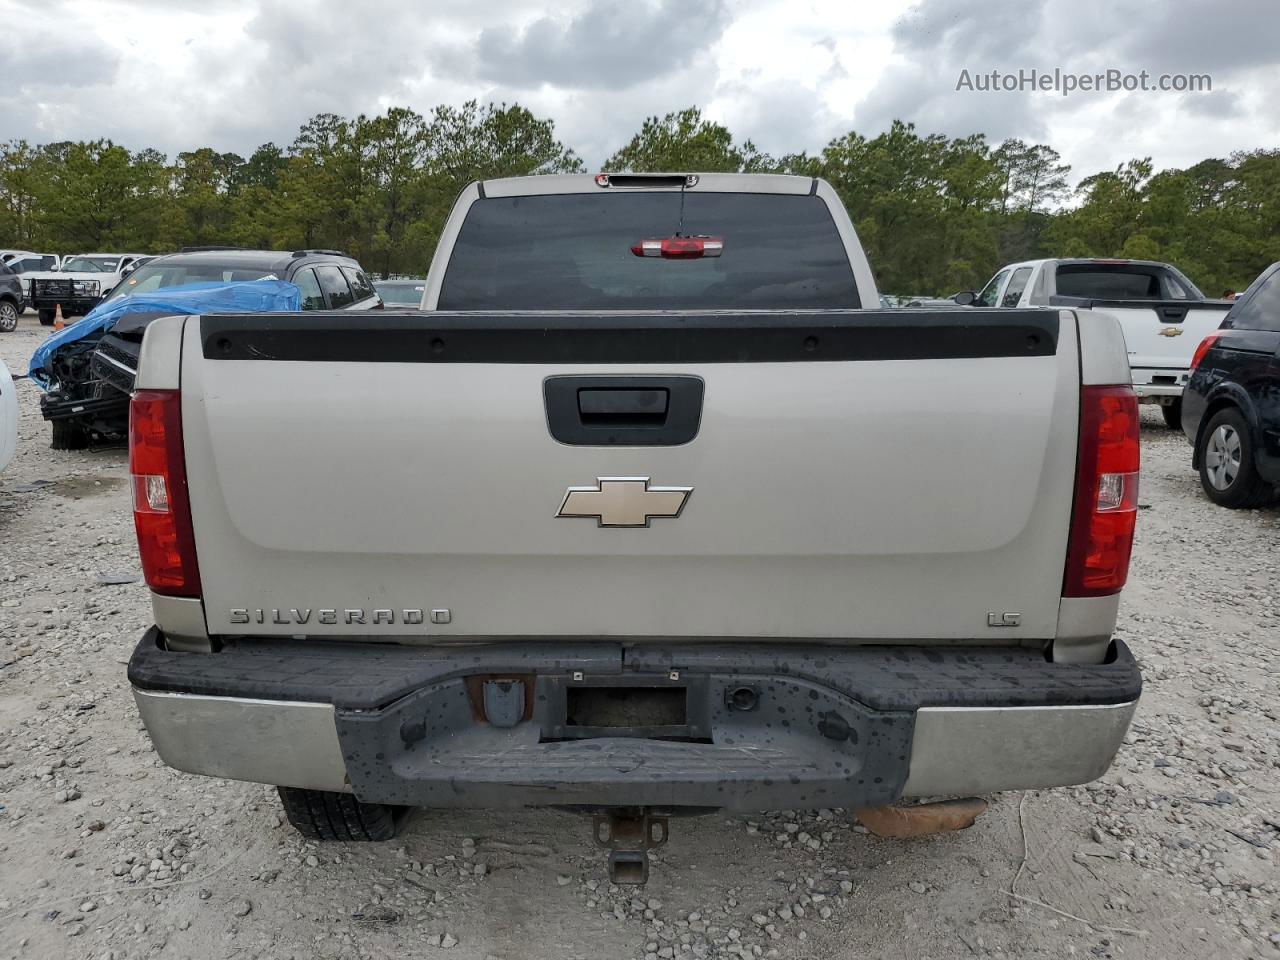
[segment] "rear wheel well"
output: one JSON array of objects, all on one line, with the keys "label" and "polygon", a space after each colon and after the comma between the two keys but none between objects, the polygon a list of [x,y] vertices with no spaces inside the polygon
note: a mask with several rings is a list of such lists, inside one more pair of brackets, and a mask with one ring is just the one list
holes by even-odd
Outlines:
[{"label": "rear wheel well", "polygon": [[1202,413],[1197,428],[1197,432],[1193,447],[1193,468],[1199,469],[1200,461],[1201,442],[1205,428],[1210,421],[1216,414],[1225,409],[1232,408],[1240,411],[1251,431],[1253,426],[1248,415],[1234,398],[1228,397],[1221,397],[1208,404]]}]

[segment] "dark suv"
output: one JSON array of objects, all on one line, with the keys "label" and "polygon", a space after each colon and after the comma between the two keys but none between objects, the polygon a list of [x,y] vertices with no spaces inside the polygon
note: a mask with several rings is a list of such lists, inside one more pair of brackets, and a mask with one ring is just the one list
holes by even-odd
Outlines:
[{"label": "dark suv", "polygon": [[0,332],[11,332],[16,328],[24,303],[23,289],[19,276],[6,265],[0,264]]},{"label": "dark suv", "polygon": [[[339,309],[364,310],[383,307],[383,302],[357,261],[340,251],[311,249],[290,252],[225,248],[189,248],[180,253],[155,258],[128,275],[101,301],[105,305],[129,294],[155,294],[167,288],[202,283],[227,283],[273,279],[288,281],[299,287],[301,310]],[[151,322],[175,311],[149,310],[127,313],[106,330],[66,345],[48,359],[48,379],[53,385],[42,399],[42,413],[52,424],[54,449],[76,449],[86,446],[94,436],[110,438],[126,435],[128,398],[133,389],[143,335]]]},{"label": "dark suv", "polygon": [[[191,283],[249,281],[272,277],[293,283],[299,287],[301,310],[340,309],[360,310],[383,307],[383,302],[357,261],[336,250],[305,250],[285,252],[215,249],[190,250],[156,259],[129,275],[103,302],[108,302],[126,294],[143,293]],[[132,392],[139,350],[145,329],[158,315],[140,313],[125,316],[101,338],[90,365],[92,376],[126,395]]]},{"label": "dark suv", "polygon": [[1275,501],[1280,483],[1280,262],[1266,269],[1234,304],[1219,329],[1202,340],[1192,360],[1192,373],[1183,395],[1182,428],[1194,447],[1193,465],[1199,470],[1202,488],[1213,502],[1232,508],[1255,507]]}]

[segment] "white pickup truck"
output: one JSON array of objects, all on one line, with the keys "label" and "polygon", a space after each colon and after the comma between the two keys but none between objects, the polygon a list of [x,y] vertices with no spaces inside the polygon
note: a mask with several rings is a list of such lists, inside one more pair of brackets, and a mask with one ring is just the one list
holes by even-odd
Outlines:
[{"label": "white pickup truck", "polygon": [[29,306],[37,310],[40,323],[47,326],[55,322],[56,309],[60,306],[64,317],[68,319],[86,314],[116,287],[124,276],[155,257],[147,254],[127,253],[99,253],[67,256],[56,270],[29,273],[24,276]]},{"label": "white pickup truck", "polygon": [[160,757],[183,771],[278,785],[289,820],[312,839],[389,839],[404,808],[563,805],[599,810],[596,832],[618,881],[644,879],[644,849],[665,839],[666,815],[698,809],[879,808],[908,799],[1085,783],[1107,769],[1126,731],[1142,685],[1132,653],[1112,635],[1136,519],[1137,411],[1118,323],[1104,314],[1069,310],[881,310],[868,265],[843,205],[826,182],[793,176],[683,175],[553,176],[476,182],[463,192],[442,234],[418,313],[224,315],[163,318],[147,328],[131,413],[130,466],[141,555],[156,617],[128,665],[138,707]]},{"label": "white pickup truck", "polygon": [[1232,305],[1231,301],[1208,299],[1187,277],[1170,264],[1152,261],[1095,258],[1038,260],[1012,264],[999,269],[980,293],[964,292],[955,298],[960,304],[984,307],[1018,307],[1063,306],[1104,311],[1119,320],[1125,337],[1133,385],[1141,402],[1158,403],[1168,427],[1181,430],[1181,402],[1195,350],[1206,335],[1218,328]]}]

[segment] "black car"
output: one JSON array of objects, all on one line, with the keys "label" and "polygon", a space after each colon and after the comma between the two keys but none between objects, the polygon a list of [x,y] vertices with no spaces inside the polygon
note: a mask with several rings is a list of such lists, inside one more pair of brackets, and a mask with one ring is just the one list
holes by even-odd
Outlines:
[{"label": "black car", "polygon": [[21,281],[18,275],[6,265],[0,264],[0,332],[11,332],[16,328],[23,306],[24,297]]},{"label": "black car", "polygon": [[[106,303],[130,294],[141,294],[194,283],[225,283],[273,278],[292,282],[300,288],[302,310],[338,309],[361,310],[383,307],[382,301],[357,261],[338,250],[278,251],[204,248],[156,258],[128,275],[102,302]],[[143,335],[151,322],[169,313],[142,311],[127,314],[98,337],[86,337],[56,352],[49,360],[49,379],[55,384],[42,399],[42,414],[53,423],[53,448],[78,450],[96,437],[115,439],[126,434],[128,398],[133,389]]]},{"label": "black car", "polygon": [[1280,262],[1269,267],[1234,304],[1218,330],[1204,338],[1192,360],[1192,373],[1183,395],[1182,428],[1194,448],[1193,464],[1199,471],[1202,487],[1213,502],[1232,508],[1257,507],[1277,500],[1280,483]]}]

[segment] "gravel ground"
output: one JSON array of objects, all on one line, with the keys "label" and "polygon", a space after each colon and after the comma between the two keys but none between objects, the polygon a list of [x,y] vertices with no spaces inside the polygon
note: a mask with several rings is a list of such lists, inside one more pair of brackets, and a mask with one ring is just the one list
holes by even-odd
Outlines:
[{"label": "gravel ground", "polygon": [[[125,663],[150,614],[135,555],[122,449],[53,453],[32,384],[21,382],[20,450],[0,489],[0,958],[346,958],[448,955],[459,958],[871,957],[910,960],[976,957],[1280,958],[1280,827],[1278,510],[1232,512],[1211,506],[1200,493],[1184,440],[1144,412],[1143,513],[1119,630],[1141,660],[1147,686],[1133,728],[1113,770],[1086,787],[997,796],[974,829],[910,842],[871,838],[841,810],[678,821],[643,890],[612,888],[583,819],[559,812],[417,814],[403,837],[389,844],[316,846],[285,826],[272,789],[183,775],[160,765],[139,722],[125,677]],[[29,314],[16,332],[0,336],[0,354],[17,373],[44,333]]]}]

